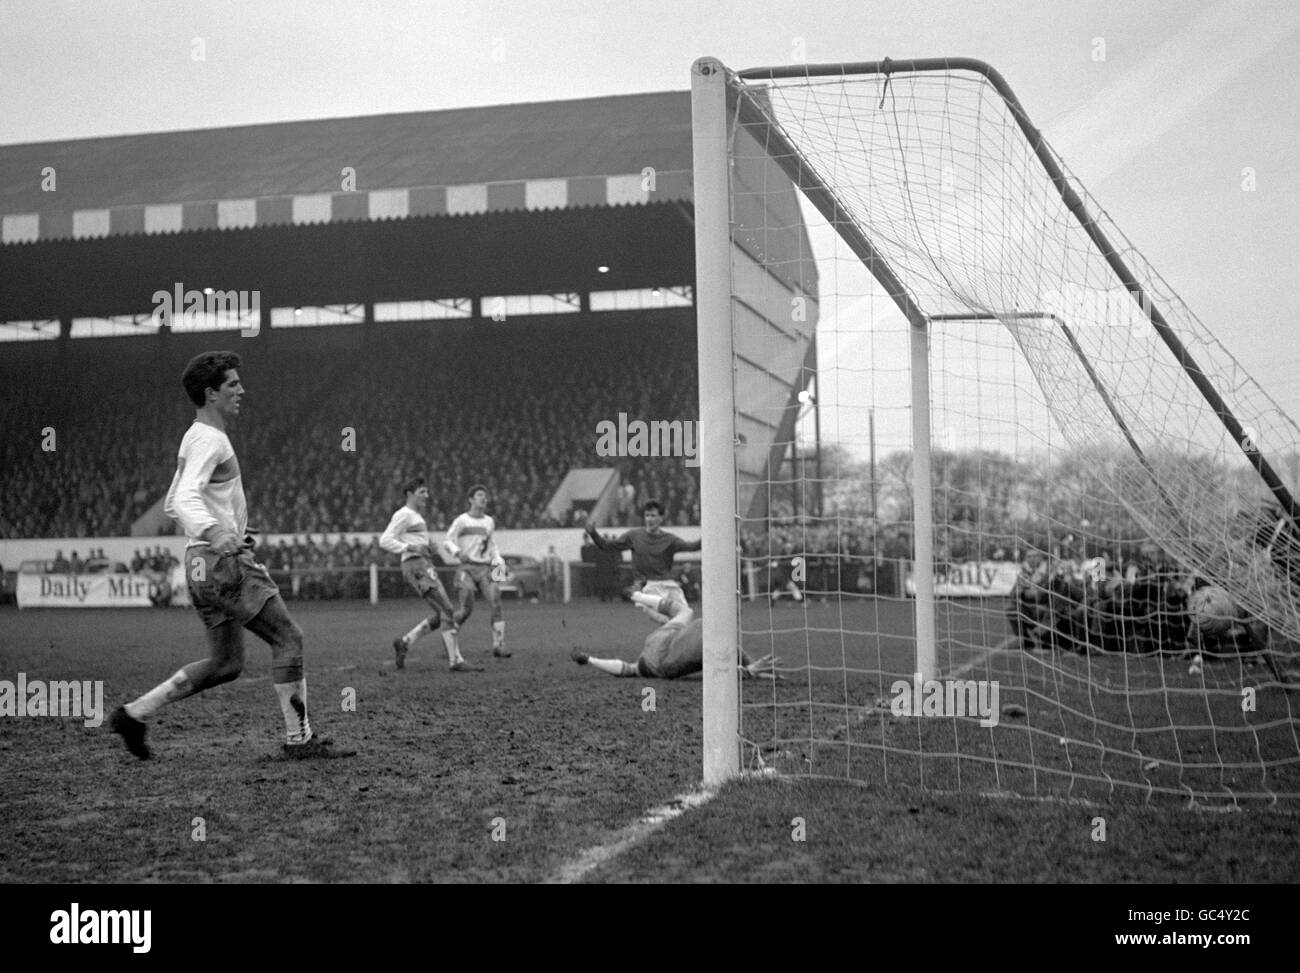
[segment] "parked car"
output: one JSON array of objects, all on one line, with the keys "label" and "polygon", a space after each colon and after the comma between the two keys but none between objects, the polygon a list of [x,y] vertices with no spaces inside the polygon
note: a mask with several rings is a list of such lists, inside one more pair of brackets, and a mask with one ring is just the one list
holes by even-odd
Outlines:
[{"label": "parked car", "polygon": [[82,573],[87,574],[112,573],[117,574],[130,573],[129,565],[123,562],[110,560],[106,558],[92,558],[87,560],[83,566]]},{"label": "parked car", "polygon": [[511,593],[520,598],[540,598],[542,582],[541,563],[535,558],[512,555],[503,555],[507,570],[506,580],[499,584],[499,590],[504,594]]}]

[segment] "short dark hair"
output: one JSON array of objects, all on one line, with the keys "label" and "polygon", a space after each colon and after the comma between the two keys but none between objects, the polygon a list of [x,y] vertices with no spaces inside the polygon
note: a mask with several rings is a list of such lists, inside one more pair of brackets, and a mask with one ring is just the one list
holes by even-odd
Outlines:
[{"label": "short dark hair", "polygon": [[225,380],[226,371],[240,368],[242,363],[239,355],[230,351],[209,351],[197,355],[189,361],[181,376],[182,384],[190,401],[196,406],[203,406],[206,401],[205,393],[208,388],[219,389]]},{"label": "short dark hair", "polygon": [[424,477],[414,477],[405,482],[402,488],[404,495],[409,495],[416,492],[419,488],[426,485],[426,481]]},{"label": "short dark hair", "polygon": [[660,501],[653,499],[647,501],[643,504],[642,511],[643,514],[649,512],[652,508],[662,516],[666,513],[665,512],[663,505]]},{"label": "short dark hair", "polygon": [[467,497],[472,497],[476,492],[483,491],[485,494],[489,492],[486,486],[482,484],[474,484],[469,489],[467,493]]}]

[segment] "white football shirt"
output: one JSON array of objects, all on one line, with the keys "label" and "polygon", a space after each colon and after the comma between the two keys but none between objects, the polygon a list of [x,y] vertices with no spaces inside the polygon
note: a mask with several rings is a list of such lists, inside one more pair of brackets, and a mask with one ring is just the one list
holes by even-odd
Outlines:
[{"label": "white football shirt", "polygon": [[247,509],[240,468],[229,437],[221,430],[196,420],[183,437],[178,452],[177,467],[164,503],[164,513],[177,521],[189,540],[188,546],[203,544],[203,534],[215,525],[232,532],[242,541],[247,529]]}]

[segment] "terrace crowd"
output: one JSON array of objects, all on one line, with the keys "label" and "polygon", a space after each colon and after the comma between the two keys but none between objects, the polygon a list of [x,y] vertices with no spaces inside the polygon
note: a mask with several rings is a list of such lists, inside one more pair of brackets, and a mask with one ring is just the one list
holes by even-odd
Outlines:
[{"label": "terrace crowd", "polygon": [[[679,459],[598,457],[596,424],[624,413],[645,419],[694,419],[697,407],[693,336],[686,320],[665,324],[662,345],[648,354],[643,329],[585,319],[537,326],[486,323],[449,328],[432,325],[412,344],[379,334],[350,352],[316,348],[300,334],[294,344],[266,348],[223,334],[210,336],[208,346],[232,347],[246,359],[240,374],[248,394],[232,440],[240,459],[253,525],[265,533],[316,533],[382,529],[402,497],[398,486],[413,473],[427,476],[433,496],[429,525],[444,528],[463,508],[469,485],[484,482],[492,493],[490,511],[501,528],[557,526],[570,515],[553,516],[546,506],[571,467],[615,466],[634,498],[658,497],[669,507],[671,523],[698,523],[698,474]],[[138,352],[137,343],[157,339],[107,339],[99,343],[123,358],[89,369],[52,358],[33,367],[3,369],[8,391],[0,403],[0,468],[5,469],[0,538],[125,536],[135,521],[161,499],[174,473],[175,450],[194,413],[179,387],[179,366]],[[619,519],[632,523],[630,504]]]}]

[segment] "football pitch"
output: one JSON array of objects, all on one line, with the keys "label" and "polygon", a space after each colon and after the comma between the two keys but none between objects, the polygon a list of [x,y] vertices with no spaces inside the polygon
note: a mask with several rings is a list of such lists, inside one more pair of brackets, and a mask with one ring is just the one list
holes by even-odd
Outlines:
[{"label": "football pitch", "polygon": [[[437,636],[424,638],[397,672],[389,642],[420,617],[419,602],[403,599],[374,607],[358,602],[293,603],[289,606],[304,631],[312,721],[316,731],[360,751],[352,760],[275,762],[283,728],[270,682],[269,649],[249,635],[246,668],[239,680],[165,708],[149,727],[154,759],[139,763],[108,730],[74,718],[0,718],[0,882],[165,882],[544,882],[564,877],[592,881],[911,881],[1251,882],[1296,881],[1298,817],[1286,806],[1215,814],[1135,801],[1094,802],[982,797],[977,779],[951,791],[944,777],[918,782],[895,757],[883,777],[869,758],[851,773],[861,784],[775,776],[731,784],[712,800],[655,828],[635,827],[644,814],[696,789],[701,770],[701,682],[617,679],[569,661],[570,647],[634,660],[652,623],[627,603],[505,604],[512,659],[492,659],[487,614],[481,604],[462,635],[462,650],[484,673],[451,675]],[[775,691],[793,719],[809,722],[807,697],[826,701],[816,736],[863,735],[864,752],[881,717],[869,713],[877,675],[844,693],[845,631],[877,633],[853,642],[865,665],[903,674],[910,669],[909,605],[871,600],[746,607],[746,647],[775,652],[800,670],[778,685],[747,683],[747,703]],[[204,654],[200,625],[190,611],[10,610],[0,612],[0,680],[104,680],[104,714]],[[745,734],[770,766],[806,760],[829,777],[843,772],[783,727],[777,745],[767,710],[746,708]],[[957,607],[946,616],[969,650],[938,660],[946,672],[997,664],[988,651],[1007,634],[998,621]],[[1105,840],[1097,840],[1097,818],[1105,818]]]}]

